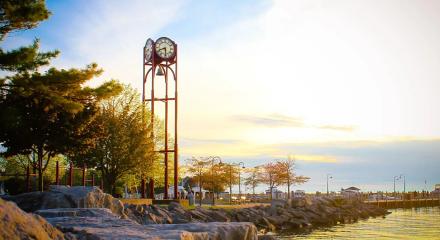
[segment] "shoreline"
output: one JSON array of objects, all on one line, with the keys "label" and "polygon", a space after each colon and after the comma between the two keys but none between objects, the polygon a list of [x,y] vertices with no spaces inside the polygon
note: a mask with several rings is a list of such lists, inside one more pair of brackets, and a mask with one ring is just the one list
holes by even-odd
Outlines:
[{"label": "shoreline", "polygon": [[166,208],[155,206],[125,204],[125,212],[129,218],[141,224],[162,224],[185,223],[210,222],[251,222],[257,227],[260,233],[292,231],[306,229],[312,229],[323,226],[332,226],[341,223],[351,223],[361,219],[383,216],[390,213],[385,209],[363,203],[357,200],[341,198],[320,197],[312,199],[304,198],[299,198],[288,201],[284,200],[273,200],[271,205],[260,205],[251,207],[222,209],[223,208],[208,209],[197,207],[191,210],[187,210],[176,203],[172,203]]},{"label": "shoreline", "polygon": [[100,189],[89,187],[54,187],[48,192],[34,192],[8,197],[8,200],[16,203],[22,209],[42,217],[65,234],[80,237],[93,236],[97,239],[124,239],[124,234],[133,234],[138,239],[151,239],[152,234],[158,239],[183,239],[187,236],[198,237],[195,239],[232,239],[236,240],[273,239],[271,233],[280,234],[289,231],[313,230],[323,226],[332,226],[342,223],[350,223],[371,217],[383,216],[389,213],[387,210],[352,199],[324,197],[314,198],[296,198],[288,201],[282,200],[273,200],[270,205],[260,205],[247,208],[213,209],[206,209],[198,207],[192,210],[186,209],[179,204],[174,202],[166,206],[125,204],[108,194],[103,193]]}]

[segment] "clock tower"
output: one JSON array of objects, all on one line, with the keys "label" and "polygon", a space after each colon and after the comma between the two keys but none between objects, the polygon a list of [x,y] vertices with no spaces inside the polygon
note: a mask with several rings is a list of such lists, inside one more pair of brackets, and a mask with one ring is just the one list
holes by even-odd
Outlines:
[{"label": "clock tower", "polygon": [[[155,103],[163,103],[164,107],[163,113],[164,115],[164,146],[160,149],[155,149],[155,151],[164,154],[164,199],[169,199],[168,195],[169,183],[168,184],[169,169],[168,162],[170,153],[173,155],[174,175],[174,182],[173,195],[175,199],[177,198],[178,186],[178,123],[178,114],[177,61],[177,43],[166,37],[161,37],[154,41],[148,38],[143,50],[143,85],[142,100],[144,104],[150,102],[151,114],[151,118],[150,122],[152,129],[153,139],[155,130],[154,119],[159,109],[155,109]],[[174,128],[174,143],[169,144],[169,104],[174,105],[174,116],[172,128]],[[150,178],[150,192],[149,197],[154,198],[154,181]],[[145,198],[145,180],[142,178],[142,197]],[[175,91],[169,94],[170,88]],[[149,94],[146,92],[150,90]]]}]

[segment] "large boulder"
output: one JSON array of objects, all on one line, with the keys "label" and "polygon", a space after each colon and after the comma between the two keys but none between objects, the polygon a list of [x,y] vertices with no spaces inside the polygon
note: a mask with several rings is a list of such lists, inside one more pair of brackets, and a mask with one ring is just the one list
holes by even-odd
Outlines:
[{"label": "large boulder", "polygon": [[40,209],[61,208],[66,208],[75,207],[75,203],[67,196],[61,193],[51,192],[28,192],[30,193],[25,193],[17,195],[11,196],[1,196],[6,200],[15,202],[21,209],[27,212],[34,212]]},{"label": "large boulder", "polygon": [[60,186],[52,185],[47,192],[33,192],[25,193],[13,196],[9,196],[5,199],[15,202],[22,210],[29,212],[33,212],[44,209],[65,208],[108,208],[114,213],[124,218],[126,216],[124,212],[124,207],[121,201],[113,197],[109,194],[107,194],[97,187],[92,187],[76,186],[72,187],[66,186]]},{"label": "large boulder", "polygon": [[69,233],[80,239],[154,239],[158,240],[163,239],[183,239],[206,240],[257,240],[257,228],[251,223],[218,223],[220,222],[204,223],[172,224],[158,224],[142,225],[130,219],[120,219],[119,216],[112,213],[108,210],[92,209],[89,208],[85,209],[77,208],[79,209],[59,209],[41,210],[36,213],[45,216],[48,221],[59,228],[64,232]]},{"label": "large boulder", "polygon": [[301,207],[306,207],[312,205],[312,202],[310,198],[308,197],[297,197],[290,199],[287,201],[287,205],[290,207],[294,208]]},{"label": "large boulder", "polygon": [[7,201],[0,199],[0,239],[16,240],[23,239],[35,239],[40,240],[53,239],[60,240],[65,239],[64,234],[50,224],[43,218],[37,215],[27,213],[20,209],[15,203]]},{"label": "large boulder", "polygon": [[177,224],[166,224],[162,225],[160,224],[150,225],[144,226],[153,232],[158,231],[180,230],[195,233],[207,233],[209,237],[205,239],[218,240],[257,240],[257,229],[254,224],[247,222],[211,222],[207,223],[199,223]]},{"label": "large boulder", "polygon": [[116,198],[109,194],[104,193],[100,188],[96,187],[90,187],[76,186],[72,187],[66,186],[55,186],[50,186],[50,192],[61,193],[68,197],[75,203],[75,207],[82,208],[108,208],[114,213],[122,217],[126,217],[124,213],[124,206],[122,202]]}]

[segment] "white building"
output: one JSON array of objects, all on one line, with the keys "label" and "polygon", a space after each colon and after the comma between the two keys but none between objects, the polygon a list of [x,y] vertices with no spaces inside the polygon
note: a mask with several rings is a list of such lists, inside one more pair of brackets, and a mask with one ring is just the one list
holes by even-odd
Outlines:
[{"label": "white building", "polygon": [[[286,193],[282,192],[282,191],[277,189],[277,187],[273,187],[272,190],[272,199],[282,199],[286,198]],[[271,194],[271,190],[270,188],[265,191],[265,194],[270,196]]]},{"label": "white building", "polygon": [[346,197],[350,197],[359,196],[360,194],[360,189],[355,187],[351,187],[344,189],[342,187],[341,191],[341,194]]},{"label": "white building", "polygon": [[[187,192],[184,188],[183,186],[178,186],[178,190],[180,197],[181,198],[185,198],[187,196]],[[174,197],[174,186],[169,186],[168,191],[168,197],[171,199],[175,198]]]}]

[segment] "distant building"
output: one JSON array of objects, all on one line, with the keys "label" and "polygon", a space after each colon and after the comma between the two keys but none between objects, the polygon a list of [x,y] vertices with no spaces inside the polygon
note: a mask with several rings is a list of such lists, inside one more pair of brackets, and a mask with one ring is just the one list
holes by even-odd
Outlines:
[{"label": "distant building", "polygon": [[295,198],[305,197],[306,194],[304,190],[297,190],[295,191],[291,191],[291,196]]},{"label": "distant building", "polygon": [[282,199],[286,198],[286,193],[283,192],[277,189],[277,187],[273,187],[272,190],[272,194],[271,194],[271,190],[270,188],[265,191],[266,195],[270,195],[268,196],[272,195],[272,199]]},{"label": "distant building", "polygon": [[355,187],[350,187],[345,189],[341,188],[341,195],[345,196],[346,197],[350,197],[359,196],[360,194],[360,189]]},{"label": "distant building", "polygon": [[434,194],[434,196],[440,195],[440,184],[435,184],[435,189],[430,193],[433,194]]},{"label": "distant building", "polygon": [[[178,186],[177,192],[178,190],[179,194],[179,197],[182,198],[186,198],[186,197],[188,193],[183,186]],[[174,186],[169,186],[168,193],[168,197],[171,199],[175,198],[174,197]]]}]

